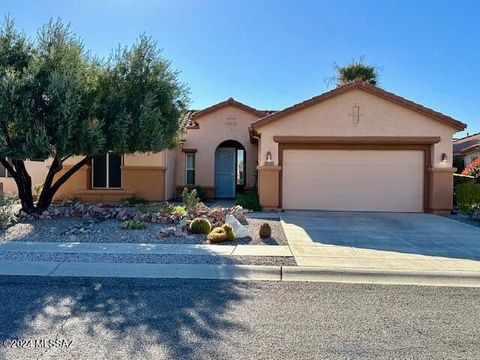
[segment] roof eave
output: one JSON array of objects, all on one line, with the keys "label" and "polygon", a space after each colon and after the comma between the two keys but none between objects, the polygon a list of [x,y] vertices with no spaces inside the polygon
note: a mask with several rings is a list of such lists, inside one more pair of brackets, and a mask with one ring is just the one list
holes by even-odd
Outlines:
[{"label": "roof eave", "polygon": [[460,131],[464,130],[467,126],[467,125],[457,120],[399,96],[395,94],[366,83],[358,79],[336,88],[332,90],[296,104],[278,112],[271,114],[259,119],[250,125],[255,129],[257,129],[263,126],[286,116],[322,102],[344,93],[352,89],[357,89],[365,91],[381,97],[417,112],[450,126]]}]

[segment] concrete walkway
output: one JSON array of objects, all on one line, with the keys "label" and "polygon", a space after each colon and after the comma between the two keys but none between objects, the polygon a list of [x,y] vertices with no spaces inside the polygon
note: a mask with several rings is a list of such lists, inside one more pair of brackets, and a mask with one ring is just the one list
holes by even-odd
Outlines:
[{"label": "concrete walkway", "polygon": [[439,272],[456,274],[469,273],[480,273],[480,229],[472,226],[439,216],[426,214],[356,213],[297,211],[291,211],[281,214],[281,221],[289,243],[291,251],[295,258],[298,266],[337,271],[343,270],[347,271],[408,272]]},{"label": "concrete walkway", "polygon": [[0,243],[0,252],[8,252],[17,251],[67,253],[122,254],[145,254],[168,255],[202,255],[235,256],[292,257],[289,246],[283,245],[217,245],[203,244],[199,245],[193,244],[160,244],[146,243],[142,244],[124,243],[91,243],[69,242],[62,243],[54,242],[25,242],[13,241]]}]

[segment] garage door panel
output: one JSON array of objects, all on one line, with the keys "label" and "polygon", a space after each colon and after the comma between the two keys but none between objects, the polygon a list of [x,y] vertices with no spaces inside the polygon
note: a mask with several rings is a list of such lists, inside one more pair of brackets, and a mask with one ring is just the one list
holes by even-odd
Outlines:
[{"label": "garage door panel", "polygon": [[424,165],[423,151],[416,150],[284,150],[282,169],[282,203],[284,209],[310,209],[352,211],[401,211],[412,212],[423,211]]}]

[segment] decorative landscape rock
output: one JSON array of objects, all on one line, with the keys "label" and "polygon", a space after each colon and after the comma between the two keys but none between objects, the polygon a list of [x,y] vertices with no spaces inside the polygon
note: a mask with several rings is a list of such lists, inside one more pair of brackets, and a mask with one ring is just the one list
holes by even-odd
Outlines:
[{"label": "decorative landscape rock", "polygon": [[72,226],[63,234],[68,235],[77,235],[90,233],[94,232],[94,226],[99,222],[97,221],[92,219],[83,222],[80,224]]},{"label": "decorative landscape rock", "polygon": [[237,238],[242,238],[250,236],[248,229],[239,222],[233,215],[229,214],[230,215],[226,215],[226,218],[225,223],[228,224],[232,227],[235,234]]},{"label": "decorative landscape rock", "polygon": [[145,205],[140,208],[135,206],[125,204],[119,205],[111,205],[99,203],[95,204],[86,204],[79,202],[68,202],[61,205],[53,205],[41,214],[30,215],[23,212],[20,213],[18,220],[23,221],[33,221],[37,219],[49,219],[75,217],[85,219],[81,226],[68,230],[73,234],[87,233],[91,231],[90,224],[94,224],[98,219],[116,219],[120,221],[130,220],[147,223],[168,224],[175,225],[161,230],[156,237],[175,236],[188,236],[186,231],[187,225],[190,221],[196,218],[204,218],[208,220],[216,226],[221,226],[225,223],[227,218],[232,218],[237,221],[234,223],[231,219],[229,223],[232,227],[237,237],[245,237],[249,236],[248,231],[240,223],[246,221],[243,208],[238,206],[224,208],[220,207],[210,208],[202,202],[198,203],[195,207],[195,213],[183,215],[170,214],[167,212],[158,212],[158,206],[151,205],[152,212],[148,212],[149,205]]}]

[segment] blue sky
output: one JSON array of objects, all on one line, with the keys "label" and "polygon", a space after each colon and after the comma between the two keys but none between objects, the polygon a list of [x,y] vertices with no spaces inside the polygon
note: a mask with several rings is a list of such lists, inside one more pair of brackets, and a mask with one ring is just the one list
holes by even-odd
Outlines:
[{"label": "blue sky", "polygon": [[334,85],[325,81],[334,75],[334,63],[343,64],[362,55],[365,61],[382,67],[379,85],[388,90],[454,117],[468,124],[470,133],[480,131],[480,24],[478,20],[480,1],[473,0],[429,1],[366,1],[244,0],[240,1],[188,0],[152,1],[142,0],[1,0],[0,13],[14,18],[18,26],[33,36],[38,28],[50,18],[59,17],[70,23],[72,28],[84,41],[85,47],[100,56],[105,56],[119,44],[131,44],[142,31],[151,35],[164,50],[164,54],[181,73],[181,78],[191,89],[192,108],[202,108],[231,96],[258,109],[281,109],[330,89]]}]

